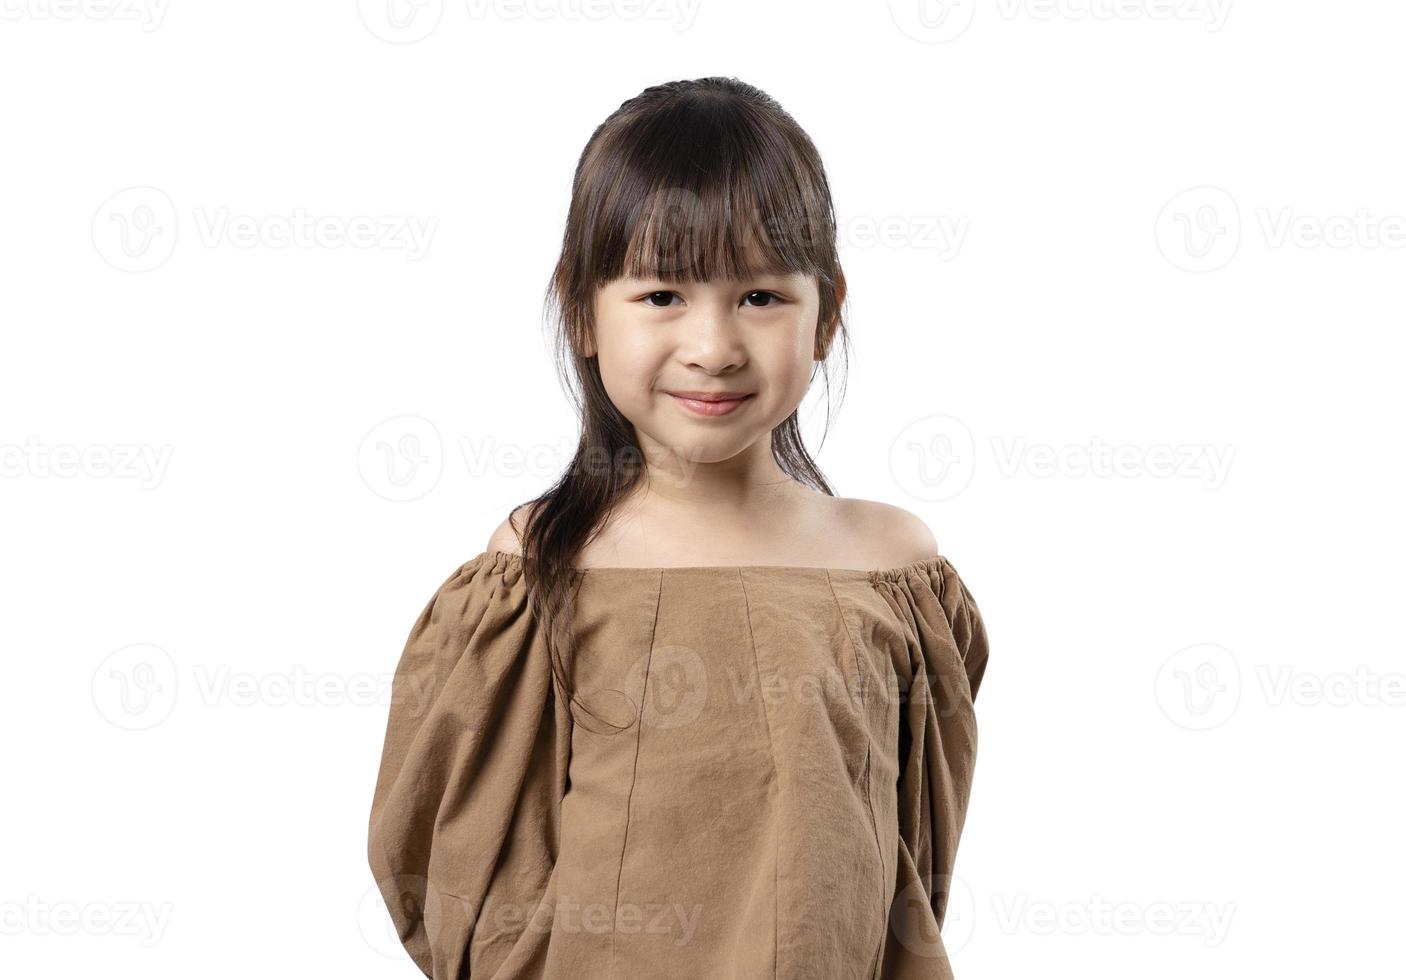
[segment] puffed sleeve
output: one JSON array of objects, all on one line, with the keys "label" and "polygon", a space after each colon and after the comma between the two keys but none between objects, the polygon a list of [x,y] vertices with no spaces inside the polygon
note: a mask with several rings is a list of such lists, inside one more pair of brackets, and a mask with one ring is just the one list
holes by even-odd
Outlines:
[{"label": "puffed sleeve", "polygon": [[397,933],[409,955],[427,977],[488,980],[507,963],[530,963],[545,952],[551,918],[553,873],[559,842],[560,803],[566,789],[571,715],[556,695],[543,632],[531,616],[522,568],[500,552],[486,552],[460,567],[439,587],[414,624],[396,668],[384,746],[370,814],[368,852],[370,866]]},{"label": "puffed sleeve", "polygon": [[921,959],[946,958],[939,932],[946,914],[956,853],[965,818],[976,757],[977,737],[974,701],[987,666],[987,632],[975,600],[951,563],[943,556],[892,582],[891,600],[907,620],[907,645],[896,667],[900,690],[898,803],[899,863],[891,927],[899,942],[890,942],[886,977],[931,976],[931,966],[916,965]]}]

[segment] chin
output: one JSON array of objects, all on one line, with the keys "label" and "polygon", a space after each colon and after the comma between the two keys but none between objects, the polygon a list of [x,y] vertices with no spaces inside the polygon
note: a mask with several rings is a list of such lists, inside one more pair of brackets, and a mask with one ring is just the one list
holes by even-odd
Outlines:
[{"label": "chin", "polygon": [[674,457],[698,465],[718,463],[733,458],[745,449],[750,443],[733,439],[713,439],[698,441],[681,439],[663,441]]}]

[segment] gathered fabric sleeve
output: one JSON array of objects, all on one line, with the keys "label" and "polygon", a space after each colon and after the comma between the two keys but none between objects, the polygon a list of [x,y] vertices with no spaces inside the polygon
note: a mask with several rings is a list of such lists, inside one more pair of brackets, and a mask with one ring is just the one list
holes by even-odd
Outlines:
[{"label": "gathered fabric sleeve", "polygon": [[406,951],[427,977],[482,980],[524,972],[544,957],[550,934],[553,872],[560,839],[560,804],[566,788],[571,715],[554,690],[544,633],[532,617],[520,566],[507,563],[501,553],[487,552],[459,567],[437,590],[412,627],[394,674],[391,705],[369,821],[368,860],[395,930]]},{"label": "gathered fabric sleeve", "polygon": [[969,798],[978,741],[974,703],[986,669],[988,650],[986,627],[971,593],[946,557],[939,557],[887,583],[889,602],[907,623],[905,648],[895,665],[899,687],[898,870],[885,977],[947,976],[946,955],[940,934],[953,885],[952,874]]}]

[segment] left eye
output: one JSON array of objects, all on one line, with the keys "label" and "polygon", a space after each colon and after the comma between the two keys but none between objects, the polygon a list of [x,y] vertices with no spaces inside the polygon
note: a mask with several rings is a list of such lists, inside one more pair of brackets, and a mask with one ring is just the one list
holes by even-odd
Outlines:
[{"label": "left eye", "polygon": [[[666,308],[674,304],[671,302],[679,296],[676,292],[666,290],[653,292],[642,297],[646,304],[654,308]],[[776,305],[781,302],[781,298],[774,293],[763,290],[755,290],[745,295],[743,299],[744,304],[751,300],[760,300],[756,307],[764,308]]]}]

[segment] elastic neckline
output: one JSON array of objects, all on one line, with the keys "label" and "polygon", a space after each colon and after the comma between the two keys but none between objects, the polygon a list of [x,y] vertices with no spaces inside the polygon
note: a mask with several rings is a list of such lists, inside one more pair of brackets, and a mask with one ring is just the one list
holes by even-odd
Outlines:
[{"label": "elastic neckline", "polygon": [[[687,573],[693,574],[754,572],[777,573],[788,572],[827,573],[830,577],[853,578],[866,578],[872,582],[901,580],[914,573],[935,570],[948,560],[940,554],[919,559],[901,565],[875,569],[861,569],[820,566],[739,564],[725,565],[643,566],[594,566],[576,569],[577,573],[597,575],[659,574],[664,572]],[[490,560],[498,567],[511,567],[521,570],[524,561],[521,554],[494,549],[482,552],[472,562]]]}]

